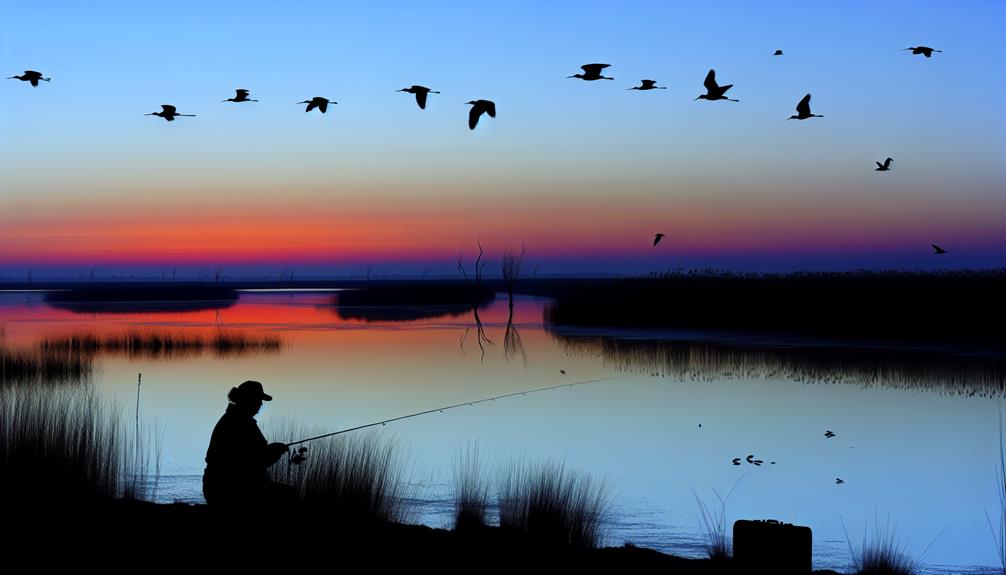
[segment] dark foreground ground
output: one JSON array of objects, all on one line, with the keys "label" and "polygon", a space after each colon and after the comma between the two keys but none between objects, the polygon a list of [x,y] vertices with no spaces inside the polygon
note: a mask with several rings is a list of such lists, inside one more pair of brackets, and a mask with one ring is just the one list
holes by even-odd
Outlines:
[{"label": "dark foreground ground", "polygon": [[[95,566],[112,570],[133,569],[140,571],[227,569],[262,571],[266,569],[384,572],[393,568],[416,572],[434,569],[451,572],[512,570],[519,572],[553,569],[619,573],[656,572],[671,574],[749,573],[728,561],[686,559],[632,546],[585,549],[536,543],[522,535],[493,527],[465,533],[423,526],[363,521],[349,525],[318,514],[303,512],[281,515],[258,512],[236,517],[217,514],[204,505],[162,504],[116,500],[80,506],[73,510],[15,510],[8,506],[2,521],[0,545],[11,567],[28,560],[33,571],[46,568]],[[815,571],[823,575],[833,571]]]}]

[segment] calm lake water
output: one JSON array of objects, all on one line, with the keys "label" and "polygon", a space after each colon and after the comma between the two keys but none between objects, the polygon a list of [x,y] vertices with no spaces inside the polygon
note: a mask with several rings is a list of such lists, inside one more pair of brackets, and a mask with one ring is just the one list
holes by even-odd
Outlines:
[{"label": "calm lake water", "polygon": [[[696,495],[712,507],[733,488],[726,505],[726,520],[772,518],[814,528],[815,568],[849,568],[847,537],[858,547],[867,531],[890,524],[909,553],[921,557],[927,572],[992,573],[999,560],[985,512],[998,519],[999,404],[996,375],[985,374],[980,359],[956,359],[941,370],[913,369],[915,355],[888,362],[875,353],[862,360],[847,355],[795,353],[776,341],[766,348],[749,339],[726,346],[653,341],[669,334],[552,332],[542,323],[545,300],[519,298],[507,338],[508,311],[505,298],[479,312],[487,339],[482,352],[472,311],[401,322],[392,317],[347,319],[333,304],[333,293],[292,293],[243,293],[237,304],[213,311],[83,313],[46,306],[42,294],[0,293],[0,321],[7,346],[30,345],[46,336],[85,332],[161,331],[205,336],[221,332],[280,336],[280,350],[221,357],[209,351],[170,358],[101,355],[94,383],[133,414],[138,373],[143,373],[140,416],[164,429],[158,500],[200,502],[203,459],[212,428],[225,408],[227,390],[247,379],[258,379],[275,398],[258,417],[264,430],[290,419],[324,430],[336,430],[440,406],[539,387],[610,377],[608,381],[492,402],[388,424],[380,432],[398,440],[418,502],[417,521],[436,526],[448,525],[453,463],[463,448],[476,441],[484,463],[492,467],[522,456],[534,461],[556,460],[612,481],[617,509],[607,537],[608,544],[632,543],[681,555],[703,556],[703,532]],[[742,461],[749,453],[766,462],[760,468]],[[300,438],[271,436],[269,440],[290,441]]]}]

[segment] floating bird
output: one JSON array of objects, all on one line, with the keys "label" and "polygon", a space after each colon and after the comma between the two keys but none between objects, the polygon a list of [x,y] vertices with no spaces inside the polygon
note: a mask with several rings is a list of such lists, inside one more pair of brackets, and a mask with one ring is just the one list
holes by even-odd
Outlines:
[{"label": "floating bird", "polygon": [[837,485],[843,484],[844,482],[845,481],[839,478],[836,478],[835,481]]},{"label": "floating bird", "polygon": [[734,458],[732,461],[733,465],[738,466],[742,463],[740,463],[740,458],[738,457],[739,458]]},{"label": "floating bird", "polygon": [[715,69],[710,69],[704,81],[704,85],[708,93],[697,96],[693,101],[700,99],[706,99],[710,101],[717,100],[727,100],[739,102],[739,100],[728,98],[724,94],[734,85],[730,84],[719,87],[715,79]]},{"label": "floating bird", "polygon": [[326,113],[328,104],[330,103],[335,104],[339,103],[323,97],[319,97],[315,96],[311,100],[299,102],[296,104],[308,104],[304,112],[309,112],[316,108],[322,113]]},{"label": "floating bird", "polygon": [[891,157],[887,157],[883,164],[876,162],[878,167],[874,171],[890,171],[890,166],[893,160]]},{"label": "floating bird", "polygon": [[781,49],[777,49],[774,53],[773,55],[776,56],[781,56],[783,55],[783,51]]},{"label": "floating bird", "polygon": [[827,430],[824,435],[825,435],[825,437],[830,439],[831,438],[835,436],[836,434],[829,430]]},{"label": "floating bird", "polygon": [[923,54],[927,58],[931,58],[933,52],[943,52],[940,50],[936,50],[930,47],[922,46],[915,47],[909,47],[902,50],[911,50],[913,55]]},{"label": "floating bird", "polygon": [[235,97],[224,100],[221,102],[259,102],[255,99],[249,99],[250,92],[245,89],[237,89]]},{"label": "floating bird", "polygon": [[411,87],[397,90],[399,92],[407,92],[415,95],[417,103],[420,109],[425,109],[428,93],[434,93],[439,94],[439,91],[432,91],[431,89],[418,85],[412,85]]},{"label": "floating bird", "polygon": [[656,80],[645,79],[641,81],[641,85],[637,87],[632,87],[627,90],[643,90],[662,89],[666,89],[666,87],[655,86]]},{"label": "floating bird", "polygon": [[612,80],[615,78],[602,76],[601,71],[611,65],[608,64],[592,63],[594,64],[586,64],[581,66],[584,72],[583,74],[575,74],[566,78],[579,78],[588,81],[592,81],[601,79]]},{"label": "floating bird", "polygon": [[8,79],[16,79],[30,82],[33,87],[37,87],[39,80],[49,82],[51,78],[42,77],[42,73],[30,70],[25,70],[23,74],[19,76],[15,75],[7,78]]},{"label": "floating bird", "polygon": [[753,454],[749,454],[745,459],[748,463],[752,463],[754,458]]},{"label": "floating bird", "polygon": [[936,255],[940,255],[948,253],[947,252],[947,251],[940,247],[934,244],[931,244],[932,248],[933,248]]},{"label": "floating bird", "polygon": [[473,105],[469,113],[469,128],[473,131],[478,123],[480,117],[483,113],[487,113],[490,117],[495,118],[496,116],[496,110],[495,103],[492,101],[479,99],[467,102],[467,104]]},{"label": "floating bird", "polygon": [[665,234],[661,233],[657,233],[654,238],[653,245],[654,247],[661,241],[664,236],[665,238]]},{"label": "floating bird", "polygon": [[750,462],[757,466],[761,466],[764,462],[763,460],[757,459]]},{"label": "floating bird", "polygon": [[811,94],[808,93],[798,104],[796,108],[798,115],[792,115],[789,119],[803,120],[814,117],[822,117],[824,116],[812,114],[810,110],[810,106]]},{"label": "floating bird", "polygon": [[161,105],[163,111],[159,112],[144,114],[147,115],[152,115],[161,117],[168,121],[173,121],[175,117],[182,116],[195,117],[195,114],[180,114],[176,112],[176,107],[172,105]]}]

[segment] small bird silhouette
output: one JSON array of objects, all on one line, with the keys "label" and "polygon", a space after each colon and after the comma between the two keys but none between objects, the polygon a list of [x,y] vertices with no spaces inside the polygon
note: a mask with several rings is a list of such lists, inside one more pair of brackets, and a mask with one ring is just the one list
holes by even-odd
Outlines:
[{"label": "small bird silhouette", "polygon": [[840,479],[841,478],[836,478],[835,481],[837,485],[839,485],[845,483],[844,480]]},{"label": "small bird silhouette", "polygon": [[932,248],[933,248],[936,255],[940,255],[945,254],[948,252],[946,250],[934,244],[931,244]]},{"label": "small bird silhouette", "polygon": [[602,70],[610,66],[609,64],[593,63],[591,64],[586,64],[581,66],[584,72],[583,74],[575,74],[566,78],[579,78],[588,81],[592,81],[601,79],[612,80],[615,78],[601,75]]},{"label": "small bird silhouette", "polygon": [[704,85],[708,93],[697,96],[693,101],[700,99],[705,99],[709,101],[718,100],[726,100],[739,102],[739,100],[728,98],[724,95],[733,85],[731,84],[720,86],[716,82],[714,69],[710,69],[704,81]]},{"label": "small bird silhouette", "polygon": [[397,90],[399,92],[407,92],[415,95],[417,103],[420,109],[425,109],[427,100],[427,94],[432,93],[439,94],[439,91],[433,91],[426,87],[418,85],[412,85],[411,87]]},{"label": "small bird silhouette", "polygon": [[480,117],[483,113],[487,113],[492,118],[496,118],[496,110],[495,103],[492,101],[479,99],[467,102],[467,104],[472,105],[469,114],[469,122],[468,122],[470,130],[474,130],[478,123]]},{"label": "small bird silhouette", "polygon": [[927,58],[931,58],[933,52],[943,52],[940,50],[936,50],[930,47],[924,46],[919,46],[915,47],[909,47],[902,50],[911,50],[913,55],[923,54]]},{"label": "small bird silhouette", "polygon": [[560,374],[565,375],[566,375],[566,371],[564,369],[560,369]]},{"label": "small bird silhouette", "polygon": [[322,97],[315,96],[310,100],[299,102],[296,104],[308,104],[304,112],[309,112],[316,108],[322,113],[327,113],[327,108],[329,103],[338,104],[338,102]]},{"label": "small bird silhouette", "polygon": [[776,56],[781,56],[783,55],[783,51],[781,49],[777,49],[774,53],[773,55]]},{"label": "small bird silhouette", "polygon": [[6,78],[9,79],[16,79],[29,82],[33,87],[37,87],[40,80],[50,82],[52,78],[43,77],[42,73],[30,70],[25,70],[23,74],[19,76],[17,75]]},{"label": "small bird silhouette", "polygon": [[653,242],[653,243],[654,248],[665,236],[665,234],[661,233],[656,233]]},{"label": "small bird silhouette", "polygon": [[640,86],[636,87],[629,88],[628,90],[643,90],[641,91],[656,89],[665,89],[667,87],[655,86],[656,81],[648,79],[643,79]]},{"label": "small bird silhouette", "polygon": [[761,466],[764,462],[765,461],[758,459],[756,459],[751,462],[752,463],[756,466]]},{"label": "small bird silhouette", "polygon": [[825,437],[830,439],[831,438],[837,435],[830,430],[827,430],[824,435],[825,435]]},{"label": "small bird silhouette", "polygon": [[161,105],[163,111],[159,112],[144,114],[147,115],[152,115],[161,117],[168,121],[174,121],[174,117],[180,116],[195,117],[195,114],[180,114],[176,112],[176,107],[172,105]]},{"label": "small bird silhouette", "polygon": [[258,102],[258,99],[249,99],[248,97],[250,94],[249,90],[243,89],[237,89],[236,94],[233,98],[229,98],[221,101],[224,102]]},{"label": "small bird silhouette", "polygon": [[798,114],[790,116],[788,119],[792,119],[803,120],[814,117],[822,117],[824,116],[812,114],[810,110],[810,106],[811,94],[807,93],[801,100],[796,107]]},{"label": "small bird silhouette", "polygon": [[754,458],[753,454],[749,454],[745,459],[748,463],[753,463],[753,458]]},{"label": "small bird silhouette", "polygon": [[740,463],[740,458],[738,457],[732,460],[733,465],[738,466],[742,463]]},{"label": "small bird silhouette", "polygon": [[878,167],[874,171],[890,171],[890,166],[893,160],[891,157],[887,157],[883,164],[876,162]]}]

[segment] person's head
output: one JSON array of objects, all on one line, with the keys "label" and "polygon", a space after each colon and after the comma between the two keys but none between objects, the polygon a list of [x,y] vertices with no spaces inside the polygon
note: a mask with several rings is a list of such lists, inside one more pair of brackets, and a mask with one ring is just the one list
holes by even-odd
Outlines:
[{"label": "person's head", "polygon": [[237,387],[232,388],[228,394],[229,401],[234,404],[240,409],[247,412],[251,415],[257,414],[261,407],[263,401],[272,401],[272,396],[265,394],[261,382],[249,380],[244,382]]}]

